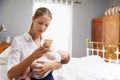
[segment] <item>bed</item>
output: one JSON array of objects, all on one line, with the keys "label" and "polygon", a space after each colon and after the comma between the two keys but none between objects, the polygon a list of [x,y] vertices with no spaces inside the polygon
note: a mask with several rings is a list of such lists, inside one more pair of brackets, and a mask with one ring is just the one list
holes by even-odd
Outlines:
[{"label": "bed", "polygon": [[[96,42],[92,42],[88,40],[86,40],[86,52],[87,56],[78,58],[71,57],[71,59],[69,63],[62,66],[62,68],[58,70],[54,70],[53,73],[54,78],[55,76],[55,80],[120,80],[120,64],[119,66],[120,61],[119,58],[120,60],[119,54],[120,54],[119,50],[119,46],[120,44],[118,43],[112,43]],[[1,59],[0,68],[0,80],[8,80],[6,74],[6,65],[7,59],[9,55],[8,53],[9,53],[10,48],[8,48],[3,52],[3,56],[1,53],[0,56],[0,61]],[[4,59],[6,60],[3,60]]]},{"label": "bed", "polygon": [[10,47],[9,47],[3,51],[0,55],[0,80],[8,80],[7,75],[7,70],[6,72],[8,58],[10,49]]}]

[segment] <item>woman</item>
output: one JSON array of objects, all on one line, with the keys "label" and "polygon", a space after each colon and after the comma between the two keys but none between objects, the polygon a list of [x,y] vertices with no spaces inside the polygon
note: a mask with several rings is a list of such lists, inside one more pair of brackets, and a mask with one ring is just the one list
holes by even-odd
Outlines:
[{"label": "woman", "polygon": [[[50,52],[50,46],[49,46],[46,44],[42,46],[43,43],[46,38],[43,35],[42,37],[42,33],[44,33],[47,29],[52,19],[52,17],[51,13],[47,8],[43,7],[40,8],[39,7],[32,18],[32,22],[30,30],[24,34],[19,36],[15,37],[12,42],[10,56],[8,60],[8,73],[7,73],[9,80],[15,79],[16,80],[23,74],[28,70],[28,71],[30,70],[30,66],[34,61],[42,56],[48,52]],[[47,71],[60,68],[61,67],[61,63],[57,62],[42,62],[42,67],[38,67],[34,66],[34,68],[37,68],[37,71],[35,73],[42,75],[44,75]],[[49,78],[47,79],[40,79],[42,80],[53,80],[55,79],[51,78],[51,72],[50,74],[50,79]],[[38,80],[33,78],[35,77],[34,76],[30,76],[32,77],[31,80]]]}]

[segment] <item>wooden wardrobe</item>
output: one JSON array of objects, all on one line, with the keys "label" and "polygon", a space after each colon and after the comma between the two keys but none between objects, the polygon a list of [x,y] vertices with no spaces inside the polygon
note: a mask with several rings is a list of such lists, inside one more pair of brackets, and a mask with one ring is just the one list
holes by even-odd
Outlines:
[{"label": "wooden wardrobe", "polygon": [[113,14],[115,15],[100,17],[101,18],[96,18],[92,20],[92,41],[103,42],[120,42],[120,15],[118,14]]},{"label": "wooden wardrobe", "polygon": [[[114,15],[99,17],[101,18],[96,18],[92,20],[92,41],[99,42],[114,43],[120,43],[120,15],[118,14],[114,14]],[[120,50],[120,46],[116,45],[111,45],[114,47],[119,47],[119,51]],[[104,56],[108,58],[110,56],[106,56],[109,54],[107,54]],[[102,49],[102,46],[98,45],[100,46],[98,47]],[[117,56],[113,55],[114,58],[113,59],[117,58],[115,57]],[[102,56],[102,53],[99,53],[100,56]],[[106,44],[106,48],[109,48],[107,46]],[[96,45],[93,46],[96,47]]]}]

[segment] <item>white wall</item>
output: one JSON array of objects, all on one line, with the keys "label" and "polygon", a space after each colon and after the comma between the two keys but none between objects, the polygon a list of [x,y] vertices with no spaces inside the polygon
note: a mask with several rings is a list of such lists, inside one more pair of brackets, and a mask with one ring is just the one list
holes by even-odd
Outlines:
[{"label": "white wall", "polygon": [[12,38],[15,36],[23,33],[26,32],[31,24],[29,23],[31,23],[32,13],[32,0],[0,0],[0,26],[1,24],[5,24],[5,25],[8,30],[7,32],[1,32],[0,35],[0,40],[1,38],[3,42],[4,40],[5,42],[6,36],[10,36]]},{"label": "white wall", "polygon": [[109,3],[105,0],[82,0],[82,4],[78,5],[74,5],[73,14],[73,32],[72,37],[73,35],[72,48],[73,46],[72,51],[73,57],[78,57],[85,56],[86,54],[86,40],[87,38],[91,40],[91,22],[93,18],[100,17],[104,15],[104,12],[107,6],[107,3]]},{"label": "white wall", "polygon": [[[89,38],[91,41],[91,22],[93,18],[99,17],[104,15],[104,12],[107,7],[108,7],[108,3],[111,4],[111,1],[110,3],[108,2],[113,0],[81,0],[82,4],[79,5],[79,4],[74,5],[73,9],[73,30],[72,37],[73,35],[72,47],[72,51],[73,57],[78,57],[85,56],[86,54],[86,47],[85,42],[86,38]],[[0,33],[0,38],[4,39],[2,40],[4,41],[7,35],[8,35],[13,38],[13,37],[23,33],[26,32],[31,24],[32,10],[32,0],[0,0],[0,24],[2,24],[4,23],[8,29],[8,30],[9,31]]]},{"label": "white wall", "polygon": [[108,3],[108,8],[109,8],[113,6],[120,6],[120,0],[110,0]]}]

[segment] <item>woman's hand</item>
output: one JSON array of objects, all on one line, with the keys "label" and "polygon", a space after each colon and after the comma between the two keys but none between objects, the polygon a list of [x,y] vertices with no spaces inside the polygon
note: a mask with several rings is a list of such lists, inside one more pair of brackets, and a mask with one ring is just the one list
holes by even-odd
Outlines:
[{"label": "woman's hand", "polygon": [[33,70],[33,73],[38,75],[43,76],[46,72],[50,71],[52,66],[51,67],[51,63],[47,62],[36,62],[34,66],[32,66]]},{"label": "woman's hand", "polygon": [[[33,73],[38,74],[40,74],[42,76],[47,72],[51,70],[51,71],[55,69],[58,69],[62,67],[62,64],[58,62],[36,62],[36,66],[34,66],[33,67],[34,70]],[[43,64],[41,66],[37,66],[39,64]]]},{"label": "woman's hand", "polygon": [[49,52],[49,46],[46,44],[42,46],[35,50],[32,54],[35,58],[35,59],[39,58],[44,54],[48,52]]}]

